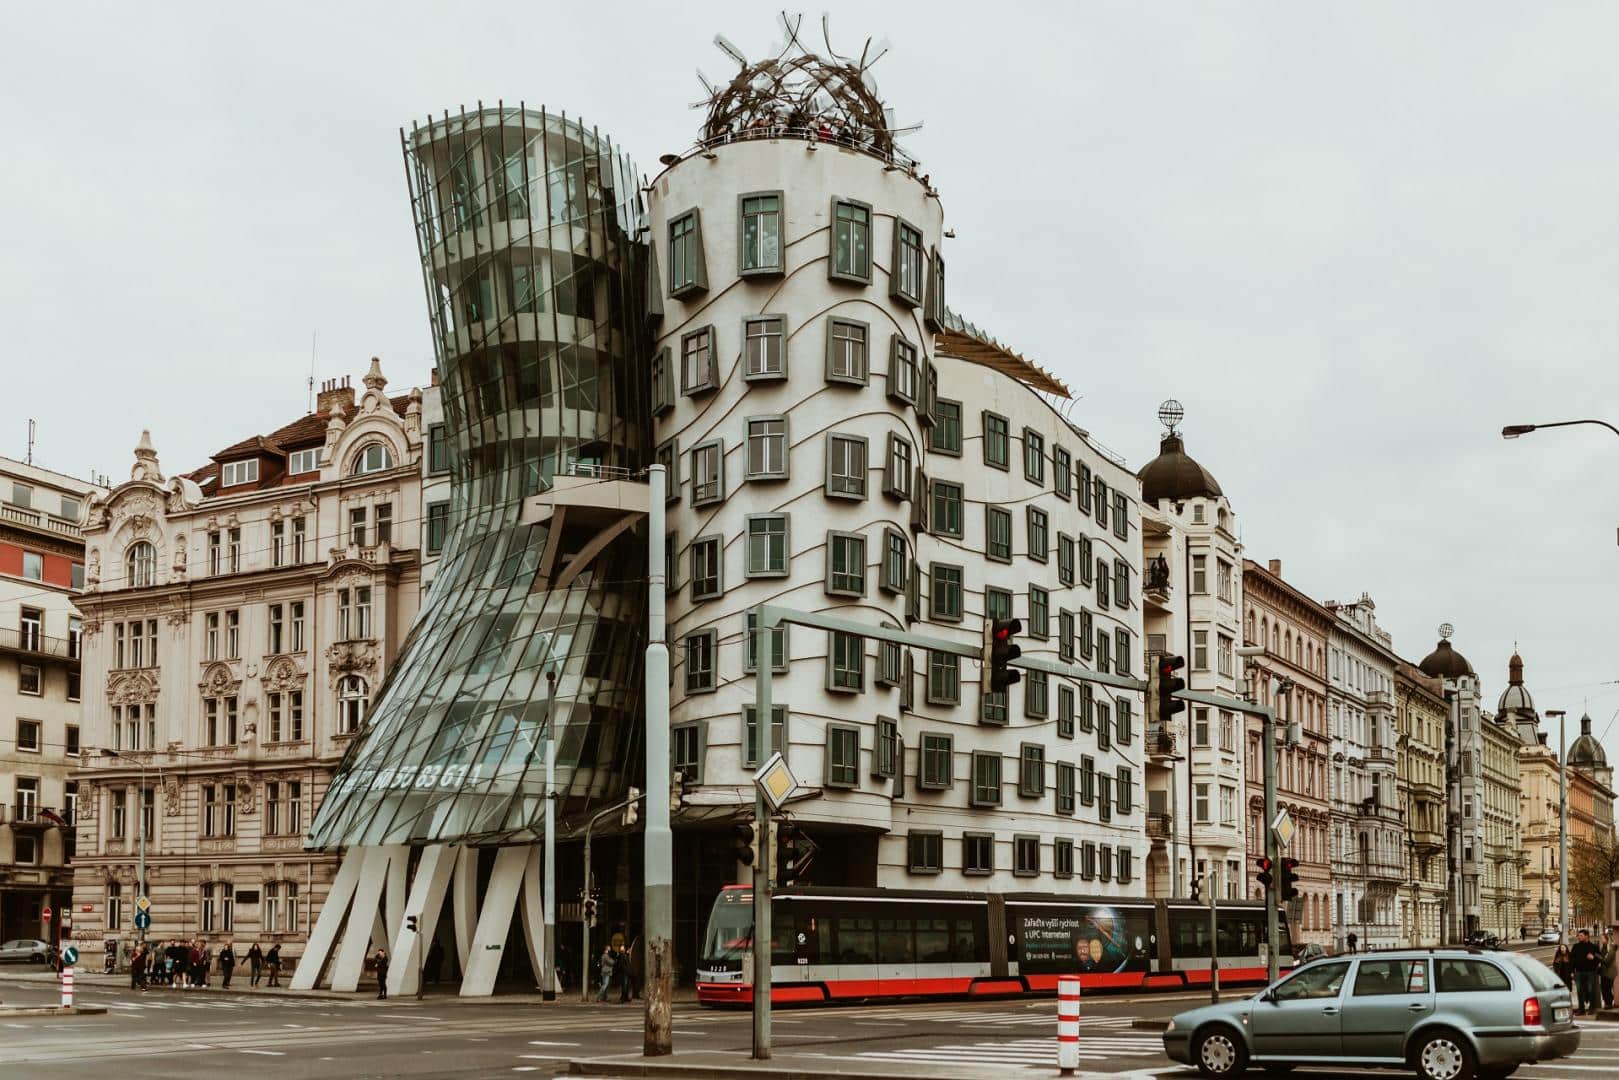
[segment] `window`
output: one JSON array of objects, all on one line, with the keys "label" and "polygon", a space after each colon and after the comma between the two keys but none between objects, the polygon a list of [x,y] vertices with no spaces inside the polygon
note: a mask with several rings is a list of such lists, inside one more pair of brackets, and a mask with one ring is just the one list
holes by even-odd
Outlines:
[{"label": "window", "polygon": [[341,587],[337,591],[338,613],[338,640],[366,639],[371,637],[372,590],[370,586]]},{"label": "window", "polygon": [[1217,582],[1219,599],[1230,604],[1234,601],[1234,584],[1233,565],[1223,559],[1217,559]]},{"label": "window", "polygon": [[984,464],[1003,470],[1009,469],[1009,423],[1006,417],[985,411],[982,416],[984,446]]},{"label": "window", "polygon": [[1506,975],[1494,965],[1483,960],[1459,959],[1441,959],[1435,958],[1435,990],[1440,993],[1470,993],[1511,990],[1511,984]]},{"label": "window", "polygon": [[706,326],[681,335],[681,381],[682,393],[689,395],[716,389],[718,384],[716,351],[713,326]]},{"label": "window", "polygon": [[1097,601],[1099,608],[1105,611],[1110,605],[1111,578],[1108,572],[1105,560],[1097,559],[1096,564],[1095,589]]},{"label": "window", "polygon": [[1070,452],[1060,445],[1054,445],[1052,449],[1053,479],[1054,491],[1058,498],[1066,500],[1069,496],[1072,484],[1072,458]]},{"label": "window", "polygon": [[392,509],[391,504],[383,503],[375,506],[374,511],[375,520],[376,542],[379,544],[392,542]]},{"label": "window", "polygon": [[229,932],[233,930],[234,885],[227,882],[210,882],[200,886],[201,899],[200,910],[200,928],[204,933]]},{"label": "window", "polygon": [[[1275,987],[1273,998],[1278,1001],[1287,1001],[1311,999],[1334,999],[1338,997],[1350,966],[1348,960],[1309,965]],[[1439,961],[1441,973],[1446,961]]]},{"label": "window", "polygon": [[1113,496],[1113,534],[1120,539],[1128,539],[1129,530],[1128,525],[1128,508],[1129,504],[1127,496],[1122,492],[1114,491]]},{"label": "window", "polygon": [[[788,626],[783,622],[772,629],[772,671],[779,673],[787,671],[787,640]],[[749,611],[745,621],[745,633],[748,644],[744,667],[745,672],[752,673],[755,669],[757,661],[757,615]]]},{"label": "window", "polygon": [[66,755],[70,757],[77,757],[80,753],[80,727],[75,724],[69,724],[65,726],[64,745]]},{"label": "window", "polygon": [[297,741],[303,740],[303,691],[285,691],[267,693],[268,742]]},{"label": "window", "polygon": [[785,318],[781,316],[760,316],[744,319],[744,379],[749,380],[779,379],[787,376]]},{"label": "window", "polygon": [[706,747],[705,730],[700,722],[674,725],[671,730],[671,757],[673,766],[683,773],[684,778],[694,783],[702,783],[702,765]]},{"label": "window", "polygon": [[865,539],[859,534],[828,531],[827,536],[827,573],[824,590],[830,595],[862,597],[866,594],[865,568]]},{"label": "window", "polygon": [[36,753],[40,752],[41,725],[39,721],[18,718],[17,722],[16,747],[17,751]]},{"label": "window", "polygon": [[949,789],[953,784],[953,739],[951,735],[937,734],[924,734],[921,741],[919,787],[931,790]]},{"label": "window", "polygon": [[1075,621],[1073,613],[1065,610],[1060,610],[1058,620],[1058,647],[1059,659],[1065,662],[1072,662],[1075,658]]},{"label": "window", "polygon": [[238,699],[234,696],[216,698],[205,698],[204,703],[204,733],[207,746],[225,746],[234,745],[237,741]]},{"label": "window", "polygon": [[1077,559],[1081,585],[1088,585],[1092,584],[1092,560],[1093,544],[1090,536],[1081,536],[1078,541],[1077,548]]},{"label": "window", "polygon": [[1116,720],[1115,741],[1122,745],[1129,745],[1133,738],[1133,704],[1131,699],[1120,697],[1115,699],[1115,716]]},{"label": "window", "polygon": [[878,663],[874,678],[876,685],[893,687],[901,685],[903,677],[903,649],[898,643],[880,640],[877,644],[878,652]]},{"label": "window", "polygon": [[908,834],[909,869],[912,873],[935,874],[942,872],[942,854],[943,838],[941,833],[935,831],[931,832],[913,831]]},{"label": "window", "polygon": [[1075,546],[1073,538],[1059,532],[1057,546],[1058,578],[1061,585],[1072,587],[1075,582]]},{"label": "window", "polygon": [[783,705],[772,705],[771,712],[772,719],[769,749],[763,753],[760,746],[756,707],[750,704],[742,706],[743,742],[743,765],[747,767],[758,767],[774,752],[786,753],[788,747],[787,734],[787,707]]},{"label": "window", "polygon": [[872,772],[874,776],[885,777],[894,777],[898,774],[899,740],[898,727],[895,720],[878,716],[875,727],[876,744],[872,764]]},{"label": "window", "polygon": [[81,562],[75,561],[70,564],[70,585],[72,589],[82,591],[85,587],[85,565]]},{"label": "window", "polygon": [[747,453],[746,474],[748,479],[786,479],[788,474],[787,445],[787,418],[782,416],[748,418],[747,423]]},{"label": "window", "polygon": [[1014,876],[1037,876],[1040,871],[1040,842],[1038,837],[1027,835],[1014,836]]},{"label": "window", "polygon": [[673,367],[668,347],[660,350],[653,356],[651,373],[652,391],[652,416],[656,418],[671,410],[675,399]]},{"label": "window", "polygon": [[1096,642],[1096,667],[1099,672],[1110,672],[1112,664],[1111,657],[1111,639],[1105,629],[1097,631]]},{"label": "window", "polygon": [[1060,738],[1073,739],[1075,732],[1075,692],[1072,686],[1064,684],[1058,687],[1058,710],[1057,733]]},{"label": "window", "polygon": [[1046,563],[1049,557],[1048,550],[1049,541],[1048,516],[1044,510],[1031,506],[1026,509],[1026,526],[1028,550],[1029,557],[1037,562]]},{"label": "window", "polygon": [[1095,519],[1099,528],[1106,528],[1108,524],[1108,486],[1101,477],[1093,477]]},{"label": "window", "polygon": [[350,541],[352,545],[363,547],[367,546],[368,524],[368,510],[364,507],[351,508],[349,513]]},{"label": "window", "polygon": [[269,933],[284,933],[295,932],[299,926],[299,895],[297,882],[288,881],[272,881],[264,883],[261,913],[264,930]]},{"label": "window", "polygon": [[757,577],[786,576],[787,568],[788,521],[785,515],[773,514],[769,515],[750,515],[747,520],[748,545],[747,550],[747,577],[752,578]]},{"label": "window", "polygon": [[1217,658],[1219,675],[1232,676],[1234,672],[1234,639],[1224,634],[1217,634]]},{"label": "window", "polygon": [[202,829],[204,837],[229,837],[234,835],[236,786],[232,784],[203,784],[202,789]]},{"label": "window", "polygon": [[890,365],[888,380],[888,396],[893,399],[914,405],[919,401],[918,366],[917,347],[897,334],[891,338]]},{"label": "window", "polygon": [[946,315],[945,280],[945,262],[936,247],[931,250],[930,271],[928,277],[928,288],[924,308],[924,319],[935,328],[943,326]]},{"label": "window", "polygon": [[909,580],[909,550],[905,535],[895,529],[884,529],[883,556],[880,580],[880,587],[886,591],[897,594],[906,592]]},{"label": "window", "polygon": [[297,564],[304,562],[306,557],[307,527],[307,519],[302,517],[292,519],[292,561]]},{"label": "window", "polygon": [[[143,589],[157,584],[157,548],[148,541],[135,541],[123,558],[123,578],[131,589]],[[35,575],[29,575],[27,567],[23,567],[23,578],[30,576],[37,581],[44,576],[44,567]],[[213,573],[219,573],[219,568],[215,567]],[[39,559],[39,555],[34,555],[34,559]]]},{"label": "window", "polygon": [[1130,675],[1132,667],[1130,631],[1124,628],[1117,628],[1114,633],[1114,642],[1113,655],[1115,672],[1121,675]]},{"label": "window", "polygon": [[1064,815],[1071,815],[1075,814],[1076,796],[1076,770],[1072,763],[1058,762],[1056,766],[1056,813]]},{"label": "window", "polygon": [[32,509],[33,487],[13,481],[12,488],[12,497],[10,501],[16,506],[25,509]]},{"label": "window", "polygon": [[449,516],[449,501],[437,501],[428,504],[426,508],[426,528],[425,545],[429,553],[440,553],[446,541]]},{"label": "window", "polygon": [[1045,719],[1049,711],[1049,677],[1046,672],[1028,671],[1024,680],[1024,693],[1025,715],[1032,719]]},{"label": "window", "polygon": [[693,541],[690,551],[691,559],[692,597],[694,601],[718,597],[723,594],[722,567],[723,537],[718,536],[706,536]]},{"label": "window", "polygon": [[921,231],[902,219],[896,218],[890,276],[890,297],[913,307],[919,307],[924,301],[924,265],[923,236]]},{"label": "window", "polygon": [[1194,671],[1209,671],[1208,641],[1208,632],[1204,630],[1193,630],[1193,646],[1192,667]]},{"label": "window", "polygon": [[1044,437],[1030,428],[1025,428],[1023,432],[1024,466],[1025,478],[1032,483],[1043,485],[1045,476]]},{"label": "window", "polygon": [[350,674],[342,677],[339,684],[339,733],[350,734],[358,732],[369,705],[368,688],[364,679],[357,675]]},{"label": "window", "polygon": [[884,477],[884,494],[903,500],[908,500],[912,498],[913,466],[912,448],[909,441],[891,432],[887,440],[887,450]]},{"label": "window", "polygon": [[1131,812],[1133,803],[1133,783],[1131,769],[1127,766],[1118,766],[1116,773],[1114,785],[1116,811],[1121,814],[1127,814]]},{"label": "window", "polygon": [[716,687],[716,659],[718,639],[717,630],[709,629],[690,634],[684,639],[685,653],[685,689],[687,694],[713,691]]},{"label": "window", "polygon": [[44,620],[43,610],[26,607],[20,607],[18,643],[22,649],[35,652],[41,651],[41,643]]},{"label": "window", "polygon": [[826,785],[839,787],[854,787],[858,781],[859,729],[851,726],[828,725],[827,768]]},{"label": "window", "polygon": [[866,495],[867,471],[867,441],[864,437],[830,434],[827,438],[826,493],[829,497],[859,499],[864,499]]},{"label": "window", "polygon": [[[1109,822],[1112,818],[1113,805],[1112,786],[1113,776],[1099,771],[1096,776],[1096,803],[1099,822]],[[1099,724],[1098,731],[1102,730]]]},{"label": "window", "polygon": [[931,618],[936,621],[959,621],[963,614],[963,570],[961,566],[934,562],[930,567],[931,575],[930,602]]},{"label": "window", "polygon": [[959,658],[953,654],[930,650],[925,701],[930,704],[955,705],[960,702],[960,675]]},{"label": "window", "polygon": [[105,926],[108,931],[116,931],[122,929],[124,925],[122,888],[121,883],[115,881],[107,883],[106,890],[106,915]]},{"label": "window", "polygon": [[1027,797],[1042,797],[1045,789],[1045,761],[1043,747],[1037,744],[1023,743],[1020,749],[1020,756],[1018,790],[1020,795]]},{"label": "window", "polygon": [[255,482],[259,479],[259,463],[257,459],[242,461],[222,463],[220,487],[225,488]]},{"label": "window", "polygon": [[1012,520],[1010,511],[995,505],[987,505],[986,510],[986,556],[989,560],[1006,563],[1011,561],[1012,553]]},{"label": "window", "polygon": [[949,399],[938,399],[933,402],[935,423],[929,432],[929,446],[932,451],[948,456],[959,457],[962,452],[962,402]]},{"label": "window", "polygon": [[739,253],[738,272],[740,276],[779,274],[784,270],[783,251],[783,197],[780,191],[745,194],[739,197]]},{"label": "window", "polygon": [[669,297],[676,299],[682,299],[707,290],[707,280],[699,210],[693,209],[671,220],[668,225],[669,265]]},{"label": "window", "polygon": [[858,635],[830,630],[828,646],[829,655],[827,689],[841,691],[860,691],[864,689],[864,639]]},{"label": "window", "polygon": [[1073,841],[1068,838],[1056,838],[1053,843],[1053,873],[1055,877],[1063,879],[1071,878],[1074,873],[1074,850]]},{"label": "window", "polygon": [[305,646],[304,623],[304,613],[305,605],[303,601],[293,601],[288,605],[289,613],[289,629],[288,652],[302,652]]},{"label": "window", "polygon": [[986,833],[968,832],[963,834],[962,842],[963,858],[962,865],[964,875],[988,875],[994,873],[994,834]]},{"label": "window", "polygon": [[998,754],[990,752],[974,751],[972,755],[972,783],[971,804],[975,806],[999,806],[1002,801],[1001,785],[1002,781],[1002,760]]},{"label": "window", "polygon": [[1194,818],[1197,823],[1206,824],[1211,823],[1210,788],[1209,783],[1197,783],[1194,787]]},{"label": "window", "polygon": [[265,785],[266,833],[270,835],[298,835],[302,830],[301,781],[273,781]]},{"label": "window", "polygon": [[962,485],[937,479],[928,483],[931,506],[932,531],[936,534],[961,538],[963,527],[963,510]]},{"label": "window", "polygon": [[[450,469],[450,444],[448,439],[446,424],[436,423],[429,426],[428,451],[429,473],[444,473]],[[313,455],[319,451],[310,450],[298,452]],[[298,456],[296,452],[292,458],[297,461]],[[298,470],[293,471],[311,471],[313,470]]]},{"label": "window", "polygon": [[351,472],[353,474],[368,474],[394,468],[394,461],[391,453],[387,446],[379,442],[375,442],[366,446],[356,454]]},{"label": "window", "polygon": [[696,446],[691,452],[691,467],[693,491],[692,506],[697,507],[722,501],[725,497],[724,482],[724,444],[720,439]]},{"label": "window", "polygon": [[830,244],[829,279],[869,284],[871,277],[871,209],[869,205],[852,200],[834,199],[832,205],[832,226]]},{"label": "window", "polygon": [[1196,554],[1192,556],[1191,585],[1191,590],[1194,594],[1203,595],[1208,594],[1207,573],[1207,555]]},{"label": "window", "polygon": [[828,381],[865,385],[869,382],[869,327],[866,323],[832,317],[828,322],[826,367],[825,376]]}]

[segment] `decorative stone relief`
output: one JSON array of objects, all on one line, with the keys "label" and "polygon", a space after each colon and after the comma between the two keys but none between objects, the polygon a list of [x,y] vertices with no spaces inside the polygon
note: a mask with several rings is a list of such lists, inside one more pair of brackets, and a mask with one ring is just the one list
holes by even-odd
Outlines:
[{"label": "decorative stone relief", "polygon": [[181,787],[178,779],[170,778],[164,781],[164,807],[165,815],[169,817],[175,817],[180,815],[182,808]]},{"label": "decorative stone relief", "polygon": [[329,687],[335,690],[344,675],[355,674],[367,678],[368,684],[376,675],[378,663],[378,645],[370,640],[338,641],[329,646],[326,652],[329,670]]},{"label": "decorative stone relief", "polygon": [[245,774],[237,775],[235,782],[236,786],[238,811],[241,815],[250,815],[255,812],[256,804],[256,794],[252,776]]},{"label": "decorative stone relief", "polygon": [[[166,615],[167,625],[172,628],[178,628],[187,624],[191,613],[181,605],[170,609]],[[183,572],[184,566],[183,557],[177,560],[176,572]]]},{"label": "decorative stone relief", "polygon": [[141,670],[115,675],[108,680],[107,693],[110,704],[119,705],[156,703],[160,687],[156,676],[148,671]]},{"label": "decorative stone relief", "polygon": [[75,819],[79,822],[93,822],[96,816],[95,812],[97,804],[98,792],[94,784],[84,780],[80,785]]},{"label": "decorative stone relief", "polygon": [[235,678],[228,664],[221,662],[216,662],[209,667],[199,685],[205,697],[222,697],[236,694],[241,686],[241,680]]},{"label": "decorative stone relief", "polygon": [[298,670],[297,664],[289,657],[283,656],[270,660],[260,681],[263,689],[267,692],[279,692],[284,693],[303,689],[306,682],[306,674]]}]

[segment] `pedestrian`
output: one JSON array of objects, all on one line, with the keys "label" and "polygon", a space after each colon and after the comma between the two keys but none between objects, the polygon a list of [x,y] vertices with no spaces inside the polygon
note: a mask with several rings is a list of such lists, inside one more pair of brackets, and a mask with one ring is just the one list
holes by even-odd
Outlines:
[{"label": "pedestrian", "polygon": [[384,949],[379,948],[374,955],[374,962],[378,985],[377,999],[385,999],[387,995],[388,956]]},{"label": "pedestrian", "polygon": [[146,952],[144,943],[139,943],[130,959],[129,965],[130,969],[130,985],[132,990],[145,990],[144,969]]},{"label": "pedestrian", "polygon": [[616,957],[612,944],[610,942],[603,950],[600,963],[600,985],[596,1000],[604,1003],[607,999],[608,990],[612,983]]},{"label": "pedestrian", "polygon": [[1616,978],[1619,978],[1619,939],[1613,932],[1606,932],[1603,937],[1601,981],[1601,990],[1604,1008],[1610,1009],[1614,1008],[1615,986]]},{"label": "pedestrian", "polygon": [[1527,934],[1527,926],[1524,924],[1520,924],[1520,941],[1526,940]]},{"label": "pedestrian", "polygon": [[256,988],[260,982],[263,964],[263,952],[259,943],[255,941],[248,952],[247,957],[250,968],[250,988]]},{"label": "pedestrian", "polygon": [[227,941],[218,955],[218,961],[222,979],[222,989],[229,990],[233,970],[236,963],[236,958],[233,947],[233,943]]},{"label": "pedestrian", "polygon": [[1603,963],[1601,949],[1591,941],[1589,929],[1581,928],[1578,933],[1578,939],[1570,951],[1569,959],[1576,978],[1579,1013],[1588,1015],[1597,1009],[1599,998],[1598,986]]},{"label": "pedestrian", "polygon": [[642,951],[640,945],[640,940],[637,936],[620,956],[622,971],[622,990],[621,1003],[629,1002],[636,995],[640,984]]},{"label": "pedestrian", "polygon": [[199,975],[202,988],[207,988],[209,984],[211,967],[213,962],[213,952],[211,946],[205,941],[199,941],[200,953]]},{"label": "pedestrian", "polygon": [[275,987],[279,985],[279,977],[281,965],[281,959],[280,955],[281,949],[280,943],[274,943],[265,958],[266,965],[268,970],[268,987]]},{"label": "pedestrian", "polygon": [[1568,948],[1560,943],[1554,953],[1552,964],[1553,971],[1568,989],[1573,990],[1573,971],[1569,959]]},{"label": "pedestrian", "polygon": [[1347,934],[1347,944],[1349,953],[1356,953],[1358,938],[1356,933],[1352,931]]}]

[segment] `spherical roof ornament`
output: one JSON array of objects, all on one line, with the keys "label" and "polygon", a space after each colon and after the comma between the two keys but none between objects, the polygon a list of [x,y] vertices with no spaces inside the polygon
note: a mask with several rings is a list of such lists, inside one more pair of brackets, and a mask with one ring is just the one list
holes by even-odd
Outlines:
[{"label": "spherical roof ornament", "polygon": [[1142,486],[1142,497],[1147,504],[1155,504],[1166,498],[1178,502],[1193,498],[1219,498],[1224,494],[1213,476],[1185,452],[1184,443],[1176,428],[1184,418],[1184,408],[1178,400],[1168,399],[1159,406],[1157,416],[1167,429],[1161,440],[1159,455],[1144,466],[1137,474]]},{"label": "spherical roof ornament", "polygon": [[1443,678],[1456,679],[1477,674],[1465,657],[1452,647],[1449,639],[1454,633],[1453,625],[1445,621],[1438,629],[1440,639],[1435,649],[1419,663],[1419,667],[1425,674]]},{"label": "spherical roof ornament", "polygon": [[1438,636],[1442,639],[1447,641],[1454,635],[1454,628],[1452,624],[1445,622],[1438,627]]},{"label": "spherical roof ornament", "polygon": [[1184,408],[1178,400],[1172,398],[1164,401],[1159,407],[1157,414],[1158,419],[1168,430],[1169,435],[1175,435],[1178,426],[1184,417]]}]

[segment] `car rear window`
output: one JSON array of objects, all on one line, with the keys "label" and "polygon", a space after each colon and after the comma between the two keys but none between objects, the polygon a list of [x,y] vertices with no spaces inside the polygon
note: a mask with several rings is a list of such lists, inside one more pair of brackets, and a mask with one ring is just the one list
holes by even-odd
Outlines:
[{"label": "car rear window", "polygon": [[1565,984],[1543,962],[1529,955],[1515,953],[1510,955],[1510,959],[1526,977],[1535,991],[1540,992],[1561,988]]},{"label": "car rear window", "polygon": [[1436,989],[1441,993],[1456,993],[1510,990],[1512,985],[1506,974],[1494,965],[1484,961],[1469,959],[1442,959],[1436,959]]}]

